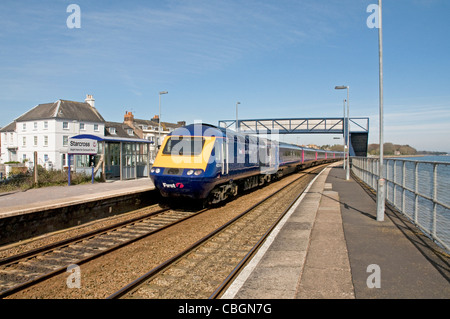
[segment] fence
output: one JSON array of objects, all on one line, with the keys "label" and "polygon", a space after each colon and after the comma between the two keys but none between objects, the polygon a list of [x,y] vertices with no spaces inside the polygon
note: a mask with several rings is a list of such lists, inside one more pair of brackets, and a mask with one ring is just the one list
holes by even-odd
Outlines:
[{"label": "fence", "polygon": [[[450,251],[450,163],[417,161],[397,159],[385,159],[384,164],[384,176],[386,179],[386,201],[405,215],[426,233],[430,236],[437,242],[444,246],[447,251]],[[352,160],[352,172],[372,189],[376,190],[379,170],[379,158],[368,158],[354,157]]]}]

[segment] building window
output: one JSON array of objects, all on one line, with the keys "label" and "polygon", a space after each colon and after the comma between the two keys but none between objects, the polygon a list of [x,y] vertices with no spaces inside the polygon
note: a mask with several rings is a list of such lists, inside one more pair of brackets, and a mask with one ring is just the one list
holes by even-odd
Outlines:
[{"label": "building window", "polygon": [[48,146],[48,136],[44,136],[44,146]]},{"label": "building window", "polygon": [[26,129],[26,123],[23,123],[23,131],[27,130]]},{"label": "building window", "polygon": [[112,127],[110,129],[109,127],[109,132],[112,134],[116,134],[116,128]]},{"label": "building window", "polygon": [[85,123],[80,123],[80,130],[85,130]]},{"label": "building window", "polygon": [[34,146],[37,146],[38,144],[38,137],[36,136],[34,136]]},{"label": "building window", "polygon": [[63,136],[63,146],[68,146],[68,136]]},{"label": "building window", "polygon": [[126,130],[128,131],[128,135],[133,136],[133,130],[131,129]]},{"label": "building window", "polygon": [[36,122],[34,122],[34,130],[37,130],[38,128],[38,123]]},{"label": "building window", "polygon": [[48,128],[48,121],[44,121],[44,130],[47,130]]},{"label": "building window", "polygon": [[94,124],[94,131],[99,131],[99,125],[98,124]]},{"label": "building window", "polygon": [[44,154],[44,162],[48,162],[49,159],[48,154]]},{"label": "building window", "polygon": [[66,162],[66,154],[61,154],[61,163],[62,167],[66,166],[67,165]]},{"label": "building window", "polygon": [[22,156],[23,160],[23,163],[25,163],[26,159],[26,154],[23,154],[23,158]]},{"label": "building window", "polygon": [[10,133],[10,143],[13,143],[13,133]]},{"label": "building window", "polygon": [[63,128],[64,130],[68,130],[69,128],[69,123],[67,122],[63,122]]},{"label": "building window", "polygon": [[22,144],[22,146],[26,146],[26,137],[23,137]]}]

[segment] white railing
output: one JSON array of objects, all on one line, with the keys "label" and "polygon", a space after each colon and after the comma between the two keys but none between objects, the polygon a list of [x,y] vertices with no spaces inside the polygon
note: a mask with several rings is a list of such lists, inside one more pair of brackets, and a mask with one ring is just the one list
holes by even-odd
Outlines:
[{"label": "white railing", "polygon": [[[400,159],[384,159],[384,165],[385,169],[384,174],[386,181],[386,201],[409,218],[413,222],[437,242],[444,246],[447,251],[450,251],[450,163],[436,162],[416,161]],[[352,160],[352,172],[360,179],[370,187],[376,191],[377,185],[379,166],[379,158],[372,158],[354,157]]]}]

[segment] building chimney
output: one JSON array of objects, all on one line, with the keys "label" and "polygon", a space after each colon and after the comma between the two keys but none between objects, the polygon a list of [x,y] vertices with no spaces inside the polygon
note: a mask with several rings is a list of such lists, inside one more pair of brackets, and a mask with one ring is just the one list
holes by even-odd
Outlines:
[{"label": "building chimney", "polygon": [[185,126],[186,126],[186,122],[184,121],[179,121],[178,120],[177,125],[182,127]]},{"label": "building chimney", "polygon": [[133,123],[134,121],[134,114],[133,116],[132,112],[130,112],[126,111],[124,118],[124,123]]},{"label": "building chimney", "polygon": [[152,121],[159,123],[159,115],[155,115],[152,119]]},{"label": "building chimney", "polygon": [[86,97],[85,102],[89,104],[91,107],[95,107],[95,100],[92,95],[87,94]]}]

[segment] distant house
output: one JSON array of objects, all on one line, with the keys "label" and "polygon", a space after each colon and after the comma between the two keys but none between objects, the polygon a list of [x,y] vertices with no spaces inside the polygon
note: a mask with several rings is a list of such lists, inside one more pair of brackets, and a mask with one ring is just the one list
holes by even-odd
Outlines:
[{"label": "distant house", "polygon": [[2,162],[15,161],[23,162],[31,164],[34,159],[34,152],[37,151],[39,164],[47,168],[62,169],[68,165],[68,141],[70,137],[80,134],[92,134],[103,136],[105,128],[105,120],[95,107],[95,101],[91,95],[87,95],[85,102],[79,102],[63,100],[58,100],[52,103],[40,104],[30,110],[16,119],[0,131],[4,142],[1,147],[2,158]]},{"label": "distant house", "polygon": [[105,124],[105,136],[117,137],[124,138],[140,138],[135,132],[133,128],[126,124],[125,123],[113,122],[106,121]]},{"label": "distant house", "polygon": [[18,148],[17,143],[17,135],[15,131],[16,126],[14,121],[4,127],[0,130],[2,143],[1,148],[1,163],[16,161],[18,161],[17,152]]},{"label": "distant house", "polygon": [[94,165],[98,165],[107,177],[126,179],[148,176],[149,164],[153,162],[157,149],[156,144],[160,135],[161,139],[178,127],[184,126],[185,122],[172,123],[162,122],[160,133],[157,115],[151,120],[134,119],[132,112],[126,112],[123,123],[106,121],[95,107],[95,101],[91,94],[87,96],[84,102],[67,101],[61,99],[51,103],[39,104],[4,127],[0,129],[1,147],[0,163],[11,162],[21,162],[32,168],[34,159],[34,152],[37,152],[38,164],[48,169],[67,169],[69,165],[69,139],[85,137],[100,141],[97,156],[93,159],[89,155],[75,154],[71,158],[71,169],[78,171],[89,171],[94,160]]},{"label": "distant house", "polygon": [[151,145],[152,162],[156,154],[158,145],[162,145],[161,144],[165,137],[175,129],[186,125],[186,121],[180,121],[176,123],[161,122],[161,131],[159,131],[159,116],[155,115],[151,120],[135,119],[133,113],[126,111],[123,123],[134,129],[135,133],[141,138],[154,142]]}]

